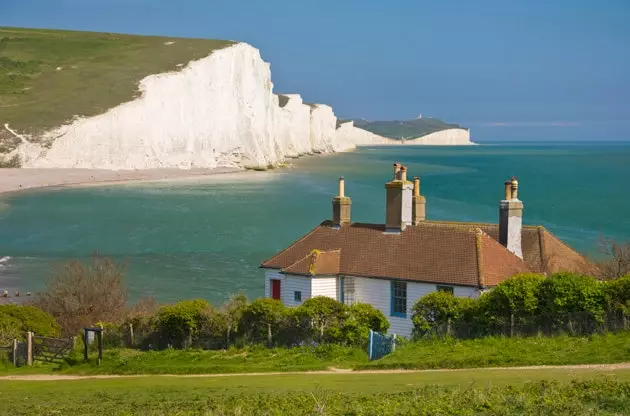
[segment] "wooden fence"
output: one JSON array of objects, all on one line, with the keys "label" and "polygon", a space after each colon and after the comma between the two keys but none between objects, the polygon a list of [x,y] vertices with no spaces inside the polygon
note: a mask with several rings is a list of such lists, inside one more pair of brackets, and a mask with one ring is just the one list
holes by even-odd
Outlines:
[{"label": "wooden fence", "polygon": [[61,363],[74,347],[74,338],[52,338],[39,336],[35,336],[32,332],[28,332],[26,342],[14,340],[11,346],[5,348],[10,349],[9,355],[12,361],[15,366],[31,365],[36,361],[51,363]]}]

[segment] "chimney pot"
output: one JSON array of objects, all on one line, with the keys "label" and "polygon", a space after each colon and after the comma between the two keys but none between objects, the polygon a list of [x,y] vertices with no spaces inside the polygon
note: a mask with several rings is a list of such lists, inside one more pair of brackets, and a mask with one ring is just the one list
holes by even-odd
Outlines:
[{"label": "chimney pot", "polygon": [[507,182],[505,182],[505,195],[504,200],[508,200],[512,199],[512,197],[511,182],[509,181]]},{"label": "chimney pot", "polygon": [[415,177],[413,178],[414,186],[414,196],[416,197],[420,196],[420,181],[419,177]]},{"label": "chimney pot", "polygon": [[404,182],[408,181],[407,180],[407,168],[406,166],[402,166],[400,169],[400,180]]},{"label": "chimney pot", "polygon": [[339,185],[338,196],[341,198],[343,198],[345,193],[345,182],[344,177],[340,177],[339,180]]},{"label": "chimney pot", "polygon": [[393,168],[394,172],[394,176],[393,179],[395,180],[399,179],[399,173],[401,168],[401,164],[399,163],[394,163]]},{"label": "chimney pot", "polygon": [[511,179],[511,193],[512,199],[518,199],[518,180],[514,175]]}]

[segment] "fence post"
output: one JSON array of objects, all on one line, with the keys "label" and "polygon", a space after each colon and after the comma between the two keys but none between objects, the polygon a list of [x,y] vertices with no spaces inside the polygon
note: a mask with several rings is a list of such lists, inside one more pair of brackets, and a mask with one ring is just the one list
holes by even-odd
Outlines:
[{"label": "fence post", "polygon": [[33,333],[29,331],[27,333],[27,366],[32,366],[33,364]]},{"label": "fence post", "polygon": [[13,365],[17,367],[17,339],[13,339],[12,344],[12,361]]},{"label": "fence post", "polygon": [[102,336],[102,329],[101,331],[97,331],[96,336],[97,334],[98,350],[98,358],[97,365],[101,365],[103,354],[102,356],[103,351]]},{"label": "fence post", "polygon": [[514,337],[515,321],[515,317],[514,313],[511,313],[510,316],[510,337]]},{"label": "fence post", "polygon": [[132,349],[135,345],[134,332],[133,326],[133,323],[129,323],[129,329],[130,343],[130,347],[132,347]]},{"label": "fence post", "polygon": [[370,329],[369,332],[369,360],[372,360],[373,354],[373,330]]},{"label": "fence post", "polygon": [[83,339],[84,343],[84,361],[87,361],[88,359],[88,331],[86,327],[84,330],[84,335]]},{"label": "fence post", "polygon": [[394,352],[396,347],[396,334],[393,334],[392,339],[392,352]]}]

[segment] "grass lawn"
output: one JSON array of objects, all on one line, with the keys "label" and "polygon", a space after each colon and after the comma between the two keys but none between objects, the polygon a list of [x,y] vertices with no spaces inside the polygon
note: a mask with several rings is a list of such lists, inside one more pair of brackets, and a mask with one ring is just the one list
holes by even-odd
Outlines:
[{"label": "grass lawn", "polygon": [[55,381],[0,381],[0,414],[24,415],[39,414],[79,414],[83,415],[138,414],[292,414],[443,414],[583,414],[588,410],[593,414],[623,414],[630,410],[630,370],[603,371],[594,369],[568,370],[498,370],[486,369],[415,373],[387,374],[282,375],[195,377],[152,376],[111,379],[94,379]]},{"label": "grass lawn", "polygon": [[[230,41],[122,35],[118,34],[0,27],[0,122],[9,124],[12,129],[29,134],[36,134],[58,126],[72,119],[73,115],[90,116],[100,114],[119,104],[133,99],[138,93],[138,82],[147,75],[177,70],[179,65],[207,56],[214,50],[231,45]],[[6,152],[16,145],[15,138],[0,125],[0,153]]]},{"label": "grass lawn", "polygon": [[547,337],[506,338],[492,337],[470,340],[433,340],[409,343],[391,354],[373,362],[361,364],[357,368],[379,368],[388,369],[392,368],[411,369],[444,368],[468,368],[505,366],[560,365],[630,362],[630,331],[615,334],[595,335],[588,337],[571,337],[567,336]]}]

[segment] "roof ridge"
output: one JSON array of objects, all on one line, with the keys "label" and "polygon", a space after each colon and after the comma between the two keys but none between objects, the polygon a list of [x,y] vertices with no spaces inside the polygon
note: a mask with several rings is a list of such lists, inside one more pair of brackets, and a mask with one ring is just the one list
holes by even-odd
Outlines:
[{"label": "roof ridge", "polygon": [[483,242],[482,238],[483,234],[485,234],[482,230],[478,228],[476,232],[475,239],[476,256],[477,264],[478,283],[480,288],[485,288],[485,280],[483,274],[483,263],[482,246]]}]

